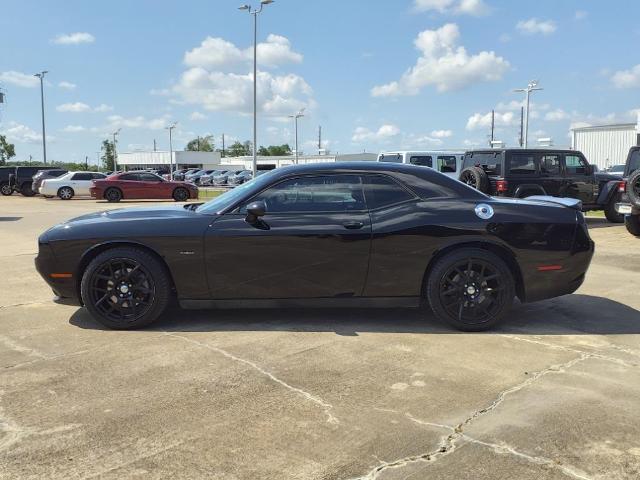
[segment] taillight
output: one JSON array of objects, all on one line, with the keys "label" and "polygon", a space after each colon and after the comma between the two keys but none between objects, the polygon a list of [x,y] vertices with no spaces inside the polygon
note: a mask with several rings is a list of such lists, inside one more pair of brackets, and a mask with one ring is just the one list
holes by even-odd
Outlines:
[{"label": "taillight", "polygon": [[503,193],[508,191],[508,182],[505,180],[497,180],[496,183],[496,192],[499,193]]},{"label": "taillight", "polygon": [[621,193],[625,193],[626,191],[626,183],[625,181],[622,181],[618,182],[618,191]]}]

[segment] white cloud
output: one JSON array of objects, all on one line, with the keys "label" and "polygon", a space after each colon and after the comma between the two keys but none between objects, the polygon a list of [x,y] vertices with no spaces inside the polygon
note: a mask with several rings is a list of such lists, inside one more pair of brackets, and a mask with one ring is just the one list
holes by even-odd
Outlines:
[{"label": "white cloud", "polygon": [[[491,126],[492,116],[491,112],[485,113],[487,114],[476,113],[469,117],[466,127],[467,130],[475,130],[481,128],[488,128]],[[509,126],[518,125],[520,120],[513,112],[509,111],[503,113],[499,112],[495,112],[494,123],[495,126]]]},{"label": "white cloud", "polygon": [[94,111],[97,112],[109,112],[114,110],[113,106],[109,105],[103,103],[94,108]]},{"label": "white cloud", "polygon": [[628,70],[623,70],[617,71],[611,76],[611,80],[615,87],[620,89],[627,88],[640,88],[640,63]]},{"label": "white cloud", "polygon": [[118,115],[112,115],[107,118],[109,125],[106,127],[110,130],[113,130],[124,127],[124,128],[158,130],[165,128],[169,124],[170,120],[169,115],[164,115],[161,117],[149,119],[143,116],[125,117]]},{"label": "white cloud", "polygon": [[189,117],[192,121],[199,121],[207,119],[207,116],[197,111],[195,111],[191,113]]},{"label": "white cloud", "polygon": [[[190,67],[200,67],[208,69],[219,67],[229,68],[250,63],[253,59],[253,48],[241,49],[232,43],[221,38],[207,37],[199,46],[187,52],[184,57],[184,63]],[[290,42],[285,36],[270,34],[265,42],[259,43],[257,47],[258,53],[258,62],[259,66],[275,67],[287,63],[300,63],[303,59],[302,55],[292,50]]]},{"label": "white cloud", "polygon": [[55,44],[66,45],[73,45],[91,43],[95,42],[95,37],[89,33],[85,32],[75,32],[77,33],[65,34],[60,34],[55,37],[51,42]]},{"label": "white cloud", "polygon": [[67,103],[59,105],[56,108],[57,111],[62,112],[69,112],[78,113],[92,110],[90,106],[84,103],[80,102],[76,102],[74,103]]},{"label": "white cloud", "polygon": [[64,89],[69,90],[73,90],[76,88],[76,84],[66,81],[62,81],[58,83],[58,87]]},{"label": "white cloud", "polygon": [[[4,129],[2,132],[7,138],[9,142],[16,143],[38,144],[42,141],[42,137],[41,133],[35,131],[28,126],[12,121],[8,123],[8,128]],[[54,140],[55,137],[47,135],[47,140]]]},{"label": "white cloud", "polygon": [[415,65],[405,72],[399,80],[387,84],[376,86],[370,91],[373,97],[408,95],[417,95],[424,86],[435,86],[438,92],[442,92],[461,89],[478,82],[498,81],[509,68],[509,62],[498,56],[492,51],[483,51],[475,55],[469,55],[464,47],[457,45],[460,35],[458,25],[450,23],[436,30],[426,30],[420,33],[413,43],[421,53]]},{"label": "white cloud", "polygon": [[550,20],[539,20],[536,18],[531,18],[531,19],[519,21],[516,25],[516,29],[518,29],[521,33],[529,35],[539,34],[546,35],[550,35],[556,31],[557,27],[554,21]]},{"label": "white cloud", "polygon": [[452,130],[435,130],[431,132],[431,136],[435,138],[448,138],[452,136],[453,134]]},{"label": "white cloud", "polygon": [[32,75],[19,72],[15,71],[0,72],[0,81],[3,82],[22,87],[31,88],[39,86],[40,80],[36,77]]},{"label": "white cloud", "polygon": [[476,16],[480,16],[488,13],[489,9],[483,0],[414,0],[414,10],[418,12],[424,12],[435,11],[442,14],[466,14]]},{"label": "white cloud", "polygon": [[392,124],[384,124],[377,131],[373,131],[365,127],[356,127],[352,136],[352,140],[354,143],[375,142],[379,142],[388,140],[399,135],[400,131],[398,127]]},{"label": "white cloud", "polygon": [[546,113],[545,117],[544,117],[546,121],[561,121],[565,120],[569,118],[569,114],[568,113],[561,109],[556,109]]},{"label": "white cloud", "polygon": [[63,128],[64,133],[65,132],[73,133],[77,133],[85,131],[86,129],[85,127],[77,125],[68,125]]}]

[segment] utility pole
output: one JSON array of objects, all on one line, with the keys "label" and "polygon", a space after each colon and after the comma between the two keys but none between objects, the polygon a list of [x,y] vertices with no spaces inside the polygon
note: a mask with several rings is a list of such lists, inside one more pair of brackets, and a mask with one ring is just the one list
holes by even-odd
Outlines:
[{"label": "utility pole", "polygon": [[289,115],[289,118],[293,118],[294,119],[295,141],[295,163],[297,166],[299,157],[298,146],[298,118],[303,117],[305,117],[303,113],[305,109],[303,107],[297,114],[293,115]]},{"label": "utility pole", "polygon": [[86,154],[85,159],[85,169],[88,170],[88,158],[89,158]]},{"label": "utility pole", "polygon": [[245,4],[240,6],[239,9],[248,11],[253,17],[254,36],[253,51],[253,159],[252,164],[253,178],[257,178],[257,20],[258,16],[262,11],[265,5],[271,4],[275,0],[261,0],[260,8],[256,10]]},{"label": "utility pole", "polygon": [[43,71],[34,75],[40,79],[41,95],[41,106],[42,128],[42,133],[43,155],[43,159],[45,166],[47,162],[46,147],[46,141],[45,120],[44,97],[44,89],[43,84],[44,78],[48,71]]},{"label": "utility pole", "polygon": [[156,152],[157,150],[156,140],[154,137],[153,142],[153,151]]},{"label": "utility pole", "polygon": [[222,133],[222,157],[225,157],[225,135],[226,134]]},{"label": "utility pole", "polygon": [[117,151],[116,142],[117,144],[116,138],[119,134],[121,130],[121,128],[120,128],[113,133],[113,146],[114,166],[114,172],[118,172],[118,162]]},{"label": "utility pole", "polygon": [[535,91],[544,90],[538,86],[537,88],[538,82],[537,80],[533,80],[528,83],[527,88],[515,89],[514,92],[524,92],[526,95],[525,109],[524,116],[524,129],[523,138],[524,148],[528,148],[528,132],[529,120],[530,98],[531,92]]},{"label": "utility pole", "polygon": [[169,153],[170,157],[169,159],[170,173],[170,177],[169,175],[170,180],[173,180],[174,176],[173,159],[172,138],[172,130],[176,128],[177,122],[174,122],[174,123],[166,127],[165,127],[169,132]]},{"label": "utility pole", "polygon": [[318,152],[319,154],[322,149],[322,144],[321,140],[322,132],[322,128],[320,125],[318,128]]},{"label": "utility pole", "polygon": [[491,123],[491,137],[490,144],[492,147],[494,139],[495,121],[495,110],[492,110]]},{"label": "utility pole", "polygon": [[519,143],[520,147],[523,147],[523,143],[524,141],[523,137],[524,117],[524,108],[522,105],[521,109],[520,126],[520,130]]}]

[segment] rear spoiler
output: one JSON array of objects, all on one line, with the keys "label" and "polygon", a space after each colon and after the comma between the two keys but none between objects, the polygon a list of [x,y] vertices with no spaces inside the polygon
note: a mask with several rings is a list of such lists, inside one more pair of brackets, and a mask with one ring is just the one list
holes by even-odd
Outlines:
[{"label": "rear spoiler", "polygon": [[539,195],[537,196],[531,196],[524,198],[527,200],[537,201],[542,202],[551,203],[560,205],[580,211],[582,210],[582,202],[579,200],[574,198],[546,196]]}]

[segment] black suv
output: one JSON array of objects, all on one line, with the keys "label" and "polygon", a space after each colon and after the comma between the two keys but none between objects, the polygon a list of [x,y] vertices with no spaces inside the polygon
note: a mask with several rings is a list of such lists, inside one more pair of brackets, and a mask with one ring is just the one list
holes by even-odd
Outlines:
[{"label": "black suv", "polygon": [[541,149],[493,149],[470,151],[465,153],[460,177],[461,181],[490,195],[523,198],[536,195],[577,198],[582,202],[582,211],[604,210],[606,218],[611,222],[622,223],[624,217],[616,211],[615,206],[620,197],[621,176],[598,172],[588,162],[581,152],[573,150]]},{"label": "black suv", "polygon": [[57,170],[57,167],[29,166],[19,166],[17,167],[3,167],[0,171],[0,193],[3,195],[10,195],[15,191],[19,191],[22,195],[30,197],[37,193],[32,189],[33,176],[40,170]]},{"label": "black suv", "polygon": [[625,226],[630,233],[636,236],[640,236],[640,146],[636,146],[630,148],[627,158],[624,171],[625,182],[620,189],[622,193],[620,201],[616,206],[616,210],[620,214],[624,215]]}]

